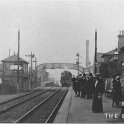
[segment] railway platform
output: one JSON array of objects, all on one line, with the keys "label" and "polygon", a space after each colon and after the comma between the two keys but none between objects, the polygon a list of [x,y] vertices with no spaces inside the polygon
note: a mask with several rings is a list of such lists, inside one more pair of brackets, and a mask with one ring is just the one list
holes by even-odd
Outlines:
[{"label": "railway platform", "polygon": [[92,99],[86,99],[74,96],[74,93],[71,87],[70,87],[68,92],[62,105],[54,121],[54,123],[124,123],[124,119],[120,119],[118,116],[120,115],[121,109],[122,108],[118,108],[112,107],[112,101],[111,99],[104,96],[103,97],[103,109],[104,109],[103,113],[93,113],[92,110]]}]

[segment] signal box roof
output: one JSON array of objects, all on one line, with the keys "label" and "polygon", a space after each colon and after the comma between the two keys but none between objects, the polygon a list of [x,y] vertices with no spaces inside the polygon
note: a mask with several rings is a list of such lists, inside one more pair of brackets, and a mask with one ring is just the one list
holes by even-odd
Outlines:
[{"label": "signal box roof", "polygon": [[[7,58],[1,61],[2,62],[18,62],[18,56],[14,54],[15,55],[10,56]],[[28,64],[28,62],[21,58],[19,58],[19,62],[23,63]]]}]

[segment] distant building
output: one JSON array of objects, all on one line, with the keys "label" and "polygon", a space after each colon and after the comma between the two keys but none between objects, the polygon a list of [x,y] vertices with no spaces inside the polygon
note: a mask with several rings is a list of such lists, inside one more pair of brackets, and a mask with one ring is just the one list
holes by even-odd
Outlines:
[{"label": "distant building", "polygon": [[39,81],[38,85],[40,86],[44,86],[44,82],[48,81],[49,79],[49,74],[44,67],[38,74],[37,77],[38,75],[38,83]]},{"label": "distant building", "polygon": [[120,55],[119,59],[122,60],[124,60],[124,59],[123,55],[122,55],[124,51],[123,52],[124,44],[124,30],[119,32],[121,33],[118,35],[118,48],[112,50],[104,54],[103,55],[102,57],[104,58],[104,62],[112,61],[114,58],[114,54],[117,50],[119,53],[119,57]]}]

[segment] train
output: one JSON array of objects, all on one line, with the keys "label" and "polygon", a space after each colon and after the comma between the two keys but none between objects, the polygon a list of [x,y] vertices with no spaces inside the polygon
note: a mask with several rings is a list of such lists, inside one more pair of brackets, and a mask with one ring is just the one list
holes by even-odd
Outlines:
[{"label": "train", "polygon": [[65,71],[61,73],[61,76],[60,83],[62,87],[70,87],[71,85],[72,73],[68,71]]}]

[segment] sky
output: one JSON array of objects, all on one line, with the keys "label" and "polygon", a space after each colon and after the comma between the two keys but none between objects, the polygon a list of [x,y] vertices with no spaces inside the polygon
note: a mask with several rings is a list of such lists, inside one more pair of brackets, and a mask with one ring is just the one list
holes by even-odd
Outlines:
[{"label": "sky", "polygon": [[91,64],[93,63],[94,54],[95,34],[95,30],[97,30],[98,38],[98,46],[97,50],[104,53],[116,48],[118,44],[118,39],[119,31],[124,29],[124,1],[122,0],[63,0],[0,0],[0,61],[8,57],[9,55],[9,48],[10,50],[10,55],[17,53],[18,39],[18,30],[20,30],[20,56],[26,60],[26,61],[30,62],[30,58],[24,56],[29,55],[32,51],[37,58],[38,64],[47,63],[55,63],[59,62],[63,63],[76,63],[76,59],[77,59],[76,55],[79,51],[80,57],[80,64],[85,68],[86,46],[86,40],[89,40],[89,56]]}]

